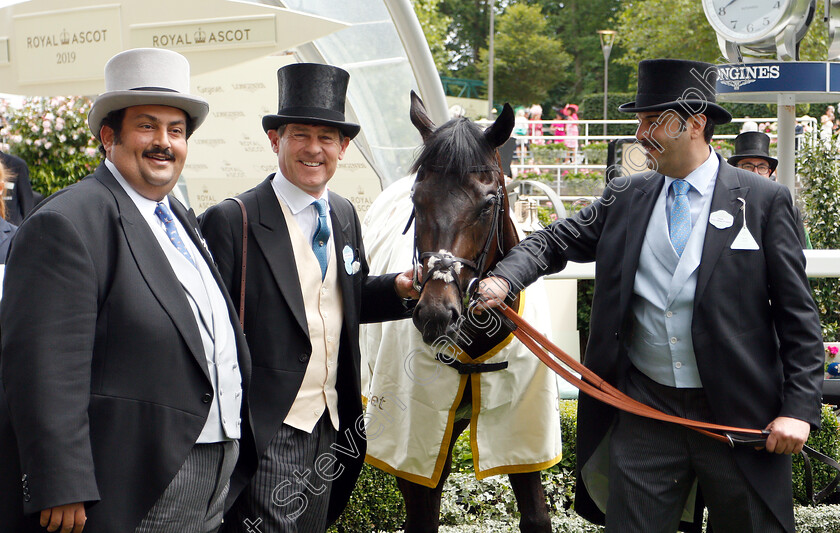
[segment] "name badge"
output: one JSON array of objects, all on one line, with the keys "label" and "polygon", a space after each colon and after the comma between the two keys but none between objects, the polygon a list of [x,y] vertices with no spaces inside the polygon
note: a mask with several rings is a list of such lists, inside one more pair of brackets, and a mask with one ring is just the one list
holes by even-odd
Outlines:
[{"label": "name badge", "polygon": [[710,214],[709,221],[712,225],[718,229],[726,229],[732,226],[734,221],[734,217],[729,213],[723,210],[719,210]]},{"label": "name badge", "polygon": [[342,256],[345,270],[348,275],[351,275],[355,273],[353,266],[354,262],[354,256],[352,248],[346,244],[342,251]]},{"label": "name badge", "polygon": [[759,246],[749,231],[746,225],[746,204],[744,199],[739,197],[738,199],[742,204],[741,209],[743,213],[743,226],[734,240],[731,246],[731,249],[736,250],[759,250]]}]

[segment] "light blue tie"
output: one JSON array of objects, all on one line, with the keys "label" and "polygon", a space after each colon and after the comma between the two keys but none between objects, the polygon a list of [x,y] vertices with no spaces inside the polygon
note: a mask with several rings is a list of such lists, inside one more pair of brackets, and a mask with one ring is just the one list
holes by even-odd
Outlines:
[{"label": "light blue tie", "polygon": [[172,214],[168,208],[164,203],[158,203],[155,212],[156,216],[164,223],[166,233],[172,243],[176,248],[193,266],[197,268],[196,264],[179,235],[173,220]]},{"label": "light blue tie", "polygon": [[681,256],[689,238],[691,229],[691,217],[689,200],[687,194],[690,187],[689,183],[681,179],[677,179],[673,181],[671,186],[674,192],[675,196],[671,209],[670,218],[670,238],[673,246],[678,256]]},{"label": "light blue tie", "polygon": [[325,277],[328,264],[328,251],[327,247],[329,241],[330,231],[327,220],[327,208],[325,199],[319,199],[312,203],[318,213],[318,222],[312,243],[312,248],[315,255],[319,262],[322,273],[322,282]]}]

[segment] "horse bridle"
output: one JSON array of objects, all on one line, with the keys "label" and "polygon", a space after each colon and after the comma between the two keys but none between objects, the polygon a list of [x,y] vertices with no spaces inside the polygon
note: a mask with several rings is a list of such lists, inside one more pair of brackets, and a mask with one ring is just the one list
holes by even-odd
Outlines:
[{"label": "horse bridle", "polygon": [[[495,236],[500,251],[502,250],[503,228],[501,216],[504,202],[504,186],[502,177],[495,193],[493,213],[488,232],[481,251],[474,261],[456,256],[444,250],[420,253],[418,249],[416,231],[414,239],[412,258],[414,289],[421,293],[429,281],[433,279],[444,281],[455,285],[466,307],[477,287],[477,282],[483,278],[486,273],[485,268],[492,244]],[[501,166],[485,165],[481,166],[470,167],[469,172],[496,172],[501,176]],[[475,274],[467,283],[466,290],[461,286],[460,275],[463,266],[469,267]],[[413,208],[403,233],[407,233],[415,219],[415,209]],[[422,280],[418,274],[419,267],[428,258],[428,269],[424,272]],[[418,176],[423,172],[421,167]]]}]

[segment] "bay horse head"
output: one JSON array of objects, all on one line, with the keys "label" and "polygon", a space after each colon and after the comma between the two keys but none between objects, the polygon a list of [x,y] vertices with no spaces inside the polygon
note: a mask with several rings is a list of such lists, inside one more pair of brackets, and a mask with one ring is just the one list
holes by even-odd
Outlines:
[{"label": "bay horse head", "polygon": [[509,214],[509,205],[501,163],[497,149],[508,140],[514,125],[514,113],[508,103],[494,123],[484,131],[468,119],[462,117],[453,119],[437,128],[428,116],[420,98],[412,91],[410,117],[423,138],[423,147],[412,168],[417,176],[412,194],[415,228],[415,265],[422,265],[422,279],[415,278],[421,294],[413,314],[414,325],[422,334],[424,341],[429,344],[454,331],[465,312],[465,306],[473,287],[518,240],[515,228]]}]

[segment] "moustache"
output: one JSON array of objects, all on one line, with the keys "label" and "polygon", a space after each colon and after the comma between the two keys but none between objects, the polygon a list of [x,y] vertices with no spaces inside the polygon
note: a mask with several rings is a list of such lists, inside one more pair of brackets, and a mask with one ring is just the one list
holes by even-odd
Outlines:
[{"label": "moustache", "polygon": [[166,160],[174,160],[175,158],[174,153],[169,149],[153,148],[144,151],[142,156],[162,155],[168,159]]}]

